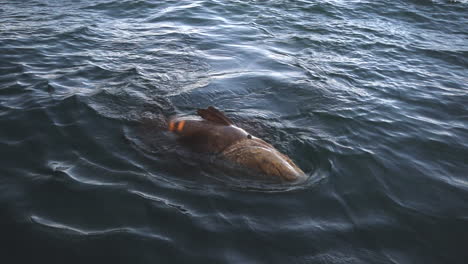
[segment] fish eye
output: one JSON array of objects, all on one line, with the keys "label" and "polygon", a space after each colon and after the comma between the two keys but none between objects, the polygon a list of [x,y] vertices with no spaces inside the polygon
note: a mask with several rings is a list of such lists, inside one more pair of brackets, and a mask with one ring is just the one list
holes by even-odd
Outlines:
[{"label": "fish eye", "polygon": [[249,133],[247,136],[248,139],[252,139],[252,137]]}]

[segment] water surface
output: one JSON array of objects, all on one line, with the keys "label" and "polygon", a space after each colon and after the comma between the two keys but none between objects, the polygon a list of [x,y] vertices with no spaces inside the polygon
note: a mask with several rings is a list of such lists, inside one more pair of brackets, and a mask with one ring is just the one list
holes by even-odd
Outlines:
[{"label": "water surface", "polygon": [[[466,1],[137,1],[36,1],[0,1],[0,187],[1,261],[7,263],[305,263],[465,263],[468,258],[468,109],[468,5]],[[192,113],[211,104],[219,108],[248,131],[264,139],[292,158],[308,175],[307,182],[297,185],[277,185],[243,179],[242,172],[229,170],[178,146],[174,138],[158,129],[164,116]]]}]

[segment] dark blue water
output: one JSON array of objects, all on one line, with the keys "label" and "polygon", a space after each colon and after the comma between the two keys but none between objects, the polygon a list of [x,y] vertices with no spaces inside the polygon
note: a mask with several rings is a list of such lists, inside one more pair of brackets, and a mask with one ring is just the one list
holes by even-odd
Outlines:
[{"label": "dark blue water", "polygon": [[[2,1],[0,9],[0,263],[466,263],[468,256],[468,5],[467,1],[322,1]],[[177,114],[193,114],[198,107],[217,106],[242,127],[269,142],[292,158],[308,175],[308,180],[300,185],[270,184],[243,178],[240,171],[228,171],[211,160],[182,149],[174,138],[159,129],[165,117]]]}]

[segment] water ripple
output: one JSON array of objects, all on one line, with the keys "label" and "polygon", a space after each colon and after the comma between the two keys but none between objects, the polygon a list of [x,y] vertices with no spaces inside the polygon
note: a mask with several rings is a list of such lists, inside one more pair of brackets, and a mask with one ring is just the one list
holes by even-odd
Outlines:
[{"label": "water ripple", "polygon": [[166,241],[171,241],[171,239],[158,234],[151,233],[146,230],[142,229],[127,227],[114,228],[110,229],[96,230],[91,230],[79,227],[75,227],[57,222],[33,214],[30,218],[32,222],[50,228],[59,230],[63,232],[69,232],[84,236],[109,236],[118,233],[128,233],[137,236]]}]

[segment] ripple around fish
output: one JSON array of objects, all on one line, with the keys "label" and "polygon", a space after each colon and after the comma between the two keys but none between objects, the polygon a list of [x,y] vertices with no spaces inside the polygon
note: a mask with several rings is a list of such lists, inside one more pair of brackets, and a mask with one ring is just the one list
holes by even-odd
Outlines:
[{"label": "ripple around fish", "polygon": [[[174,159],[178,160],[178,167],[192,167],[192,173],[207,177],[215,181],[213,187],[218,188],[231,188],[244,191],[267,192],[274,192],[295,191],[315,185],[326,177],[326,171],[309,167],[314,165],[309,165],[308,171],[312,171],[309,179],[305,182],[297,184],[284,184],[280,186],[273,184],[264,183],[258,180],[240,179],[237,174],[244,174],[244,171],[234,169],[232,174],[223,172],[228,168],[228,171],[231,166],[218,159],[214,156],[206,155],[200,157],[189,150],[179,146],[174,137],[164,132],[165,127],[161,128],[159,122],[165,123],[165,117],[156,116],[155,119],[143,120],[144,126],[138,129],[134,128],[129,128],[125,130],[125,135],[127,139],[136,150],[147,158],[158,163],[167,163],[172,164]],[[185,181],[181,179],[170,179],[170,181],[176,181],[185,186],[195,186],[198,184],[193,181]],[[166,165],[167,169],[174,170]],[[169,174],[177,174],[174,171]],[[198,177],[196,181],[201,181]],[[160,165],[159,170],[163,169]]]},{"label": "ripple around fish", "polygon": [[[207,188],[220,191],[225,190],[234,190],[248,192],[255,192],[272,193],[298,191],[317,184],[324,179],[326,174],[317,171],[305,182],[297,184],[285,184],[279,185],[275,183],[270,183],[248,178],[242,179],[252,173],[242,170],[236,167],[231,169],[232,165],[226,163],[222,160],[213,160],[213,156],[196,157],[194,153],[184,149],[162,151],[164,158],[158,155],[161,150],[150,149],[146,144],[142,145],[133,139],[135,146],[143,155],[149,159],[159,163],[169,163],[159,167],[158,175],[153,175],[150,171],[146,172],[159,180],[162,180],[172,186],[178,188],[198,190],[206,190]],[[176,171],[181,170],[191,170],[191,176],[188,180],[186,177],[175,177],[170,175],[179,174],[186,174]],[[176,161],[178,169],[171,168]],[[169,149],[162,145],[158,145],[158,148],[162,148]]]}]

